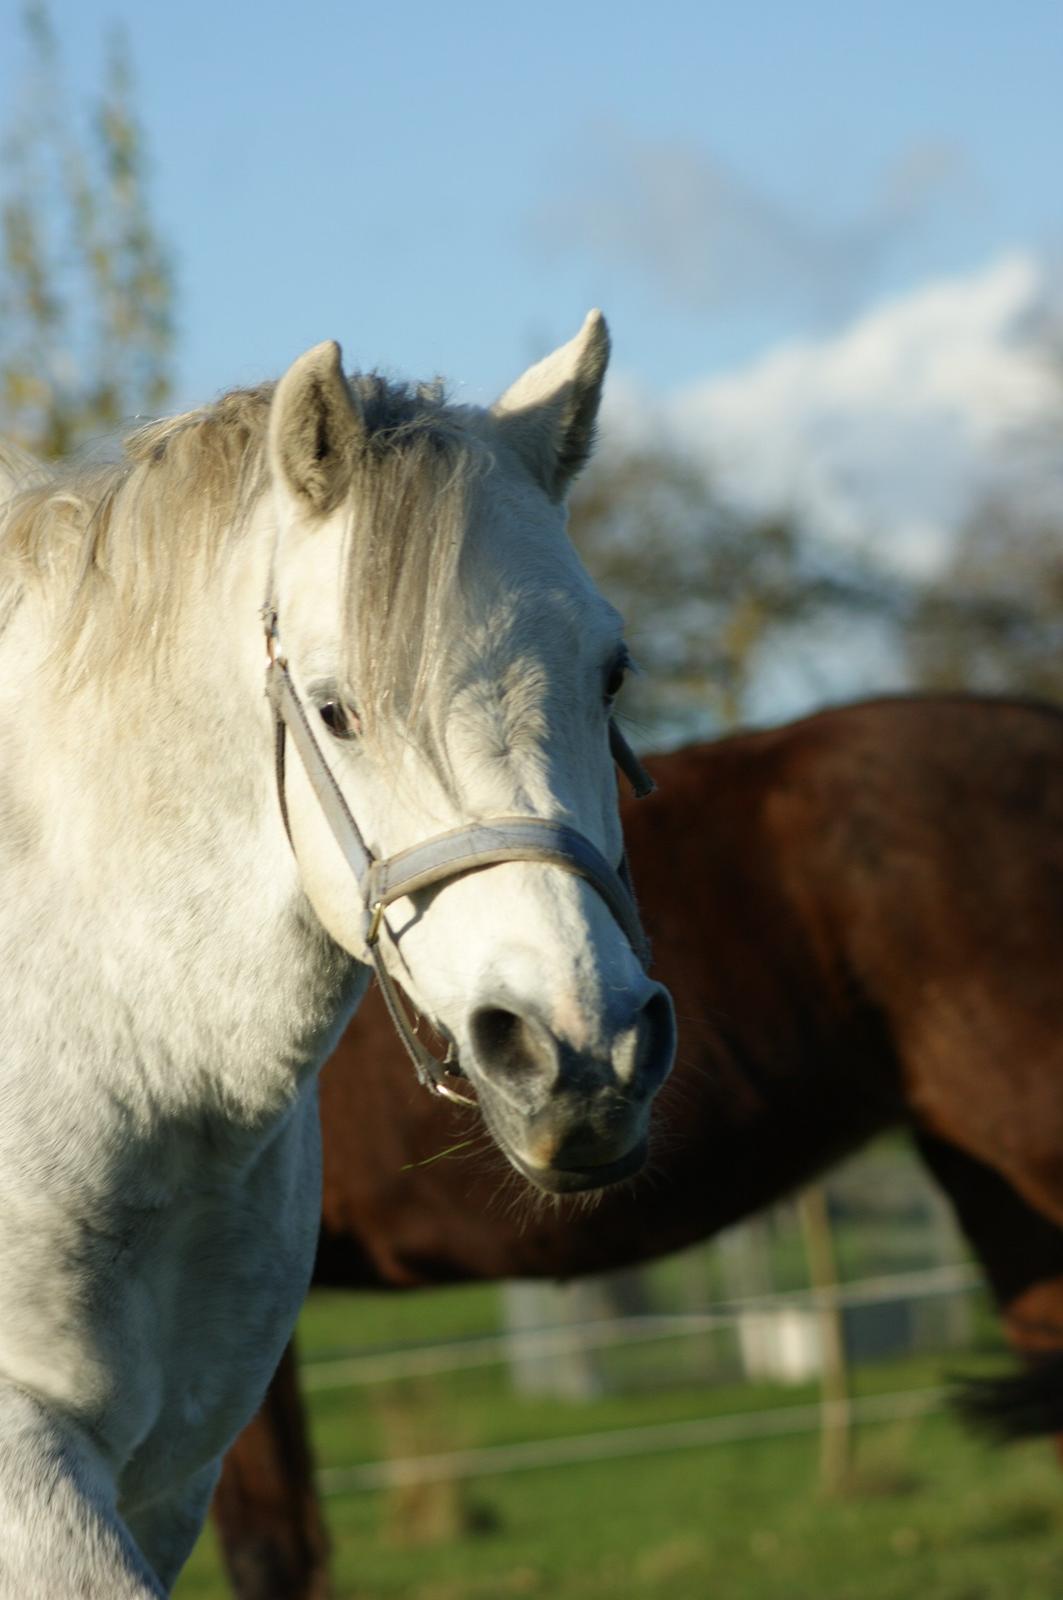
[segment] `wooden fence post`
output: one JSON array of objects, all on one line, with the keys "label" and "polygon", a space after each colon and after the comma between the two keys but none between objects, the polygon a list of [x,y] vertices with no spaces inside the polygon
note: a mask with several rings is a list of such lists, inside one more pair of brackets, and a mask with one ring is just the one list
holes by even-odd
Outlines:
[{"label": "wooden fence post", "polygon": [[817,1293],[817,1326],[822,1359],[821,1389],[820,1482],[824,1493],[835,1496],[845,1491],[850,1479],[852,1452],[852,1434],[843,1311],[836,1299],[839,1283],[825,1188],[817,1182],[803,1190],[797,1201],[811,1286]]}]

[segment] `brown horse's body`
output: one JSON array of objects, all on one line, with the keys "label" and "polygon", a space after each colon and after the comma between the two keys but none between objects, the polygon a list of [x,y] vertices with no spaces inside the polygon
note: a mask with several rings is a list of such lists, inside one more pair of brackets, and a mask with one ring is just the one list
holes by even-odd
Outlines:
[{"label": "brown horse's body", "polygon": [[[1063,714],[1042,706],[953,698],[885,701],[833,711],[776,731],[741,736],[651,761],[660,792],[625,812],[631,865],[660,975],[673,991],[680,1025],[679,1065],[660,1099],[655,1160],[647,1178],[607,1194],[595,1209],[520,1207],[499,1160],[482,1145],[420,1168],[414,1164],[475,1133],[475,1119],[418,1089],[380,1008],[366,1004],[322,1078],[326,1185],[316,1283],[330,1287],[401,1287],[516,1276],[564,1277],[640,1262],[703,1238],[781,1196],[886,1127],[908,1125],[980,1256],[1017,1348],[1063,1351]],[[323,1592],[324,1548],[289,1357],[261,1415],[230,1453],[216,1504],[223,1541],[241,1596],[301,1600]]]}]

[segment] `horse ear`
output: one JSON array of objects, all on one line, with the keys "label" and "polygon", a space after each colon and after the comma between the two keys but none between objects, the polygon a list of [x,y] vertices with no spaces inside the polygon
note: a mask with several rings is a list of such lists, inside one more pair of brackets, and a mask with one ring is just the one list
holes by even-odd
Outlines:
[{"label": "horse ear", "polygon": [[317,345],[298,358],[280,380],[271,405],[269,435],[270,461],[274,482],[282,482],[300,507],[321,516],[333,509],[348,491],[356,457],[365,435],[361,408],[342,371],[340,345],[334,340]]},{"label": "horse ear", "polygon": [[492,413],[502,434],[551,498],[560,500],[591,454],[610,344],[606,322],[600,310],[590,311],[578,336],[526,371],[493,406]]}]

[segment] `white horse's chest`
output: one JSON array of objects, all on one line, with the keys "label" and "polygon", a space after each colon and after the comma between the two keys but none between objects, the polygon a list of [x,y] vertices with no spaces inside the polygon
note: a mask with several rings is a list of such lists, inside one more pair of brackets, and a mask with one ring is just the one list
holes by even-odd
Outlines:
[{"label": "white horse's chest", "polygon": [[100,1448],[126,1512],[189,1479],[219,1456],[255,1409],[287,1340],[309,1281],[320,1211],[320,1138],[315,1091],[307,1085],[277,1134],[257,1154],[240,1164],[211,1148],[210,1140],[164,1135],[136,1164],[154,1168],[155,1181],[135,1183],[111,1154],[112,1183],[85,1187],[74,1128],[56,1112],[57,1144],[68,1159],[50,1186],[26,1189],[13,1158],[0,1173],[0,1211],[11,1224],[0,1239],[0,1265],[12,1313],[0,1321],[0,1377],[56,1406],[78,1423]]},{"label": "white horse's chest", "polygon": [[[137,1290],[146,1294],[151,1312],[141,1322],[139,1347],[128,1352],[152,1388],[151,1422],[118,1473],[119,1499],[128,1511],[177,1479],[188,1477],[223,1451],[257,1405],[286,1343],[309,1281],[320,1213],[320,1147],[315,1098],[309,1097],[283,1134],[248,1173],[196,1196],[167,1219],[143,1265]],[[123,1339],[129,1340],[129,1320],[123,1318]]]}]

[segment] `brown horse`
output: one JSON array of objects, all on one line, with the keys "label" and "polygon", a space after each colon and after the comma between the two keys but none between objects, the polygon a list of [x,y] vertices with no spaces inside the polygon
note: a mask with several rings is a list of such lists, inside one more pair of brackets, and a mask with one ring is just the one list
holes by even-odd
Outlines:
[{"label": "brown horse", "polygon": [[[382,1011],[366,1005],[323,1076],[322,1099],[326,1178],[317,1285],[396,1288],[500,1277],[564,1277],[631,1264],[700,1240],[787,1193],[885,1128],[908,1126],[977,1251],[1016,1348],[1054,1355],[1029,1379],[1006,1380],[989,1401],[1017,1430],[1063,1430],[1059,1352],[1063,1350],[1063,712],[1032,704],[945,697],[886,700],[823,713],[786,728],[730,738],[651,761],[659,793],[625,812],[628,850],[659,972],[673,992],[680,1021],[680,1062],[662,1096],[655,1172],[606,1194],[593,1212],[571,1204],[530,1212],[514,1207],[508,1178],[490,1152],[411,1166],[475,1133],[474,1115],[431,1099],[415,1085]],[[309,1600],[325,1593],[326,1551],[290,1354],[259,1416],[229,1454],[215,1509],[236,1591],[248,1600]]]}]

